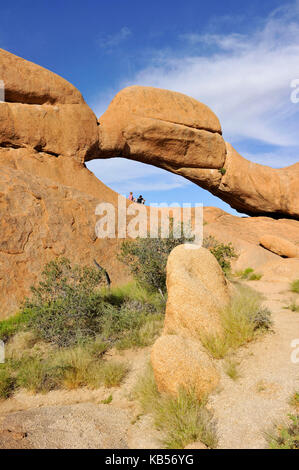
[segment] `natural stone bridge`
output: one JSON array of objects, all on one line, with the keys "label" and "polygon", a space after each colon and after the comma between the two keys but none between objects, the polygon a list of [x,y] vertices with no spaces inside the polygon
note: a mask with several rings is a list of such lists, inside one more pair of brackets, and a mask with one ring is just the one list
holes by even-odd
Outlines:
[{"label": "natural stone bridge", "polygon": [[219,120],[207,106],[182,94],[148,87],[132,86],[118,93],[103,116],[97,121],[96,116],[86,104],[78,90],[63,79],[39,66],[0,49],[0,78],[5,84],[5,103],[0,104],[0,147],[25,148],[51,155],[71,157],[82,163],[97,158],[123,157],[158,166],[186,178],[224,200],[239,211],[251,215],[266,215],[277,218],[299,218],[299,163],[279,170],[253,163],[240,156],[232,146],[223,140]]},{"label": "natural stone bridge", "polygon": [[[24,297],[30,293],[30,286],[39,281],[41,272],[48,261],[62,255],[79,264],[93,264],[95,259],[108,270],[113,282],[122,283],[128,281],[128,271],[116,258],[121,239],[97,239],[95,232],[96,218],[95,207],[103,200],[117,207],[118,195],[99,180],[86,167],[84,162],[96,158],[124,157],[155,165],[185,177],[223,199],[239,211],[252,215],[266,215],[277,218],[299,219],[299,163],[287,168],[278,170],[248,162],[223,140],[219,120],[208,107],[182,94],[152,88],[132,87],[122,90],[114,99],[105,114],[98,120],[77,89],[62,78],[43,68],[0,49],[0,79],[5,83],[5,101],[0,104],[0,318],[16,311]],[[281,235],[291,242],[298,241],[298,222],[294,220],[273,220],[269,218],[239,218],[211,209],[222,221],[213,228],[209,222],[204,231],[219,238],[225,234],[238,248],[246,254],[238,260],[242,269],[249,265],[254,267],[252,252],[257,253],[256,259],[264,263],[271,258],[280,261],[280,257],[258,246],[260,235]],[[297,269],[296,260],[286,260],[290,269]],[[237,234],[242,240],[235,239]]]}]

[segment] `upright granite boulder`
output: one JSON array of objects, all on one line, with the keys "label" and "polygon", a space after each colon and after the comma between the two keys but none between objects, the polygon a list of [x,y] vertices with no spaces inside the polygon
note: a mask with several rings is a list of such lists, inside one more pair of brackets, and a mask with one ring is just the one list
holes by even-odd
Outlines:
[{"label": "upright granite boulder", "polygon": [[155,342],[151,354],[151,361],[156,381],[159,391],[174,395],[183,387],[187,389],[193,389],[199,398],[209,393],[216,388],[219,382],[219,373],[216,366],[210,358],[201,343],[201,334],[221,334],[222,328],[220,317],[220,310],[228,303],[230,298],[228,284],[215,257],[206,248],[193,248],[195,246],[179,245],[170,254],[167,265],[167,286],[168,294],[163,335]]}]

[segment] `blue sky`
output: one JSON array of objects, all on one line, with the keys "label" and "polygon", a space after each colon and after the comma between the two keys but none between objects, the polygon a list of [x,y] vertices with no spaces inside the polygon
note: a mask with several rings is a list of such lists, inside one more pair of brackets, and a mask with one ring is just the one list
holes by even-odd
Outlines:
[{"label": "blue sky", "polygon": [[[40,1],[16,0],[12,2],[1,1],[0,47],[41,65],[64,77],[80,89],[86,100],[99,117],[104,112],[115,93],[125,86],[135,84],[155,86],[183,92],[209,105],[220,118],[225,138],[246,158],[275,167],[287,166],[298,161],[299,148],[298,135],[299,104],[291,103],[291,81],[299,77],[299,1],[253,0],[246,2],[235,0],[200,1],[196,0],[152,0],[148,2],[131,0]],[[154,167],[120,159],[91,161],[87,166],[105,183],[122,194],[132,191],[143,194],[148,202],[201,202],[205,205],[214,205],[230,211],[229,206],[188,181]]]}]

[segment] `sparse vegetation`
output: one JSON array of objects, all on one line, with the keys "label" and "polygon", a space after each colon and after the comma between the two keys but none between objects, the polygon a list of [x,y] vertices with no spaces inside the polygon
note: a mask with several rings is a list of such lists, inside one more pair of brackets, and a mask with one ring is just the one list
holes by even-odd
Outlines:
[{"label": "sparse vegetation", "polygon": [[169,254],[175,247],[181,244],[194,241],[194,237],[182,235],[175,239],[175,230],[170,226],[170,233],[168,238],[162,238],[161,235],[156,238],[138,238],[135,240],[126,240],[122,243],[120,252],[118,258],[127,265],[139,285],[151,292],[159,291],[163,293],[166,293],[166,265]]},{"label": "sparse vegetation", "polygon": [[281,425],[275,425],[274,430],[266,433],[266,437],[268,442],[269,448],[274,449],[299,449],[299,415],[289,414],[288,417],[288,422]]},{"label": "sparse vegetation", "polygon": [[295,293],[299,293],[299,279],[296,279],[298,280],[294,280],[291,284],[291,288],[290,286],[291,291]]},{"label": "sparse vegetation", "polygon": [[231,359],[227,359],[224,365],[224,370],[227,375],[233,380],[235,381],[236,380],[240,377],[240,375],[238,371],[238,363],[235,361]]},{"label": "sparse vegetation", "polygon": [[213,255],[214,255],[222,269],[227,276],[231,271],[231,259],[237,258],[237,254],[232,244],[230,243],[226,244],[220,243],[212,236],[207,236],[203,241],[203,247],[209,249]]},{"label": "sparse vegetation", "polygon": [[145,376],[140,379],[137,385],[135,393],[145,413],[152,413],[156,427],[162,431],[164,435],[164,445],[170,449],[182,449],[188,444],[196,441],[200,441],[210,448],[217,448],[217,436],[215,424],[211,412],[206,409],[206,400],[199,401],[192,390],[188,391],[181,388],[177,397],[172,397],[167,395],[163,395],[158,392],[157,388],[151,368],[149,367]]},{"label": "sparse vegetation", "polygon": [[6,399],[10,396],[13,391],[14,387],[14,379],[8,371],[7,369],[4,365],[0,364],[0,399]]},{"label": "sparse vegetation", "polygon": [[101,404],[110,404],[112,402],[113,398],[114,397],[110,394],[107,398],[101,401]]},{"label": "sparse vegetation", "polygon": [[72,267],[67,259],[61,259],[48,264],[43,273],[43,279],[36,288],[32,288],[33,295],[31,299],[26,301],[20,313],[15,317],[0,323],[0,328],[3,338],[8,338],[22,328],[26,328],[34,332],[37,338],[64,348],[69,348],[100,337],[107,347],[115,345],[120,348],[137,347],[150,345],[154,341],[162,326],[165,299],[158,293],[149,292],[135,283],[109,290],[102,287],[101,276],[94,268],[84,268]]},{"label": "sparse vegetation", "polygon": [[294,407],[295,409],[299,411],[299,391],[295,391],[292,395],[290,399],[290,405]]},{"label": "sparse vegetation", "polygon": [[295,301],[297,300],[292,300],[290,304],[289,305],[284,307],[286,309],[288,309],[292,311],[293,312],[299,312],[299,304]]},{"label": "sparse vegetation", "polygon": [[204,346],[213,357],[219,359],[225,357],[229,351],[233,350],[253,340],[259,332],[269,330],[271,326],[271,313],[268,309],[261,306],[261,299],[260,295],[251,289],[240,287],[238,292],[232,300],[229,305],[222,309],[220,313],[223,330],[222,334],[219,333],[212,335],[200,332],[200,338]]},{"label": "sparse vegetation", "polygon": [[262,274],[254,272],[254,269],[249,267],[250,268],[246,268],[244,271],[240,271],[236,272],[236,276],[237,276],[244,280],[248,280],[250,281],[255,280],[259,280],[262,278]]},{"label": "sparse vegetation", "polygon": [[[183,243],[191,242],[194,238],[183,236],[177,239],[170,235],[170,238],[164,239],[160,237],[155,239],[147,238],[142,238],[132,241],[125,240],[122,244],[119,259],[129,267],[134,277],[138,284],[150,292],[158,292],[162,293],[162,298],[166,294],[166,265],[168,257],[173,248]],[[203,246],[212,252],[226,275],[231,271],[230,259],[238,257],[231,243],[226,245],[218,242],[215,238],[210,236],[204,239]]]},{"label": "sparse vegetation", "polygon": [[7,363],[3,365],[3,370],[0,369],[1,383],[1,397],[8,397],[13,390],[19,388],[23,388],[31,391],[35,393],[45,393],[59,388],[72,389],[85,386],[93,389],[103,385],[107,387],[112,387],[120,385],[128,371],[127,365],[121,362],[107,361],[98,357],[98,352],[93,343],[82,346],[77,346],[73,348],[61,348],[54,350],[49,350],[48,354],[45,358],[41,354],[28,355],[19,360],[8,358]]},{"label": "sparse vegetation", "polygon": [[6,341],[19,331],[24,328],[31,318],[34,313],[29,309],[24,308],[21,312],[5,320],[0,321],[0,338],[2,341]]},{"label": "sparse vegetation", "polygon": [[157,292],[150,292],[134,282],[124,286],[108,290],[102,285],[101,276],[94,268],[72,266],[67,259],[59,259],[48,264],[43,273],[43,278],[37,287],[32,288],[32,298],[26,300],[20,312],[15,316],[0,323],[0,331],[6,342],[7,359],[5,364],[1,365],[1,382],[0,397],[5,398],[18,388],[25,388],[37,394],[60,388],[71,389],[84,386],[94,388],[101,386],[112,387],[120,385],[128,370],[127,365],[121,362],[105,361],[105,354],[112,346],[121,349],[147,346],[153,343],[162,328],[164,316],[165,299]]}]

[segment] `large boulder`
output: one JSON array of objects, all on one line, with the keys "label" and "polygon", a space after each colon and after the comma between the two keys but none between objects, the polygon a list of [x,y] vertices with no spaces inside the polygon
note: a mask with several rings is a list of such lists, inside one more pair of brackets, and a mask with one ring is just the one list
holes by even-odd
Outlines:
[{"label": "large boulder", "polygon": [[27,148],[57,156],[62,155],[71,157],[81,162],[91,153],[96,153],[98,148],[98,129],[96,117],[84,100],[81,94],[75,87],[59,76],[39,66],[0,49],[0,79],[4,81],[5,91],[5,102],[0,103],[0,147],[19,148]]},{"label": "large boulder", "polygon": [[287,258],[299,258],[299,246],[298,246],[286,239],[273,235],[265,234],[260,239],[260,245],[272,252],[280,256]]},{"label": "large boulder", "polygon": [[181,388],[194,390],[198,397],[201,398],[216,388],[219,382],[219,374],[216,367],[201,344],[201,334],[222,334],[220,311],[229,301],[229,288],[219,264],[209,250],[191,245],[179,245],[170,253],[167,264],[167,284],[168,296],[163,334],[154,344],[151,354],[151,362],[159,392],[176,395]]},{"label": "large boulder", "polygon": [[225,306],[229,301],[229,290],[227,282],[217,261],[210,251],[204,248],[195,248],[191,245],[179,245],[173,250],[169,256],[167,264],[167,286],[168,296],[166,308],[165,323],[165,333],[174,333],[179,334],[185,337],[198,339],[202,333],[213,334],[221,331],[221,323],[219,314],[219,310]]},{"label": "large boulder", "polygon": [[160,392],[175,396],[181,388],[189,390],[194,390],[199,400],[218,386],[219,380],[219,373],[208,356],[200,347],[200,343],[177,335],[162,335],[155,343],[151,352],[151,361],[157,386]]}]

